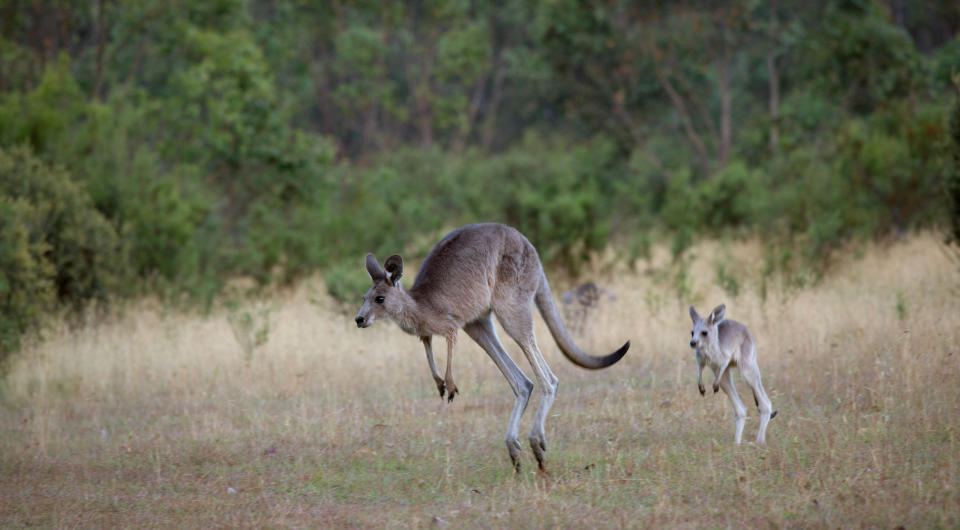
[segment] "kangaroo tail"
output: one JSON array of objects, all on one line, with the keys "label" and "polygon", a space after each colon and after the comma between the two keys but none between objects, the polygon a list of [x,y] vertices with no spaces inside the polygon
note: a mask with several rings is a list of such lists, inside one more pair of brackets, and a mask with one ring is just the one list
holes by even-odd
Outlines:
[{"label": "kangaroo tail", "polygon": [[535,302],[554,339],[565,356],[573,363],[583,368],[590,369],[601,369],[612,365],[619,361],[626,353],[630,345],[629,341],[616,351],[606,356],[596,356],[588,355],[578,348],[570,336],[559,314],[545,275],[541,271],[541,280],[535,296]]}]

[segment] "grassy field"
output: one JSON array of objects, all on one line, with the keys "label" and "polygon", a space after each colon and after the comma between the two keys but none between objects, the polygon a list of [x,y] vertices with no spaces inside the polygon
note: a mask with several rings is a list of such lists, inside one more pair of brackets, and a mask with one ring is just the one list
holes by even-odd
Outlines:
[{"label": "grassy field", "polygon": [[[539,342],[561,385],[547,425],[549,476],[538,475],[528,447],[523,471],[515,476],[502,440],[513,400],[506,382],[483,352],[462,333],[454,368],[461,394],[449,405],[438,397],[418,341],[385,322],[360,331],[352,323],[354,307],[345,312],[324,296],[319,280],[210,317],[165,312],[146,301],[119,317],[77,330],[59,329],[15,359],[0,387],[0,520],[5,526],[106,527],[715,527],[957,527],[960,523],[960,269],[932,235],[917,235],[904,242],[854,250],[817,286],[789,290],[770,285],[765,301],[758,293],[757,245],[705,243],[697,247],[680,297],[666,256],[658,255],[634,271],[616,269],[588,276],[616,293],[616,300],[595,313],[579,343],[592,354],[608,353],[630,338],[633,347],[621,363],[598,373],[578,369],[564,359],[538,318]],[[733,445],[733,415],[723,394],[699,396],[689,337],[688,305],[694,303],[703,315],[719,302],[727,303],[727,316],[748,324],[754,332],[764,383],[779,414],[769,425],[767,446]],[[725,275],[740,275],[740,294],[731,297],[715,285],[718,261],[728,257]],[[743,440],[755,437],[757,413],[751,408]],[[520,428],[524,443],[536,405],[532,400]],[[514,344],[504,341],[523,369],[533,375]],[[571,286],[556,278],[555,294]],[[750,395],[737,374],[741,397]]]}]

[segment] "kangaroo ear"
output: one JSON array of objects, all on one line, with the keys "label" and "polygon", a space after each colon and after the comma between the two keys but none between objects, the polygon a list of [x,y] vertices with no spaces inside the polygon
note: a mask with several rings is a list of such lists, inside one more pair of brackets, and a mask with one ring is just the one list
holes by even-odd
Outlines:
[{"label": "kangaroo ear", "polygon": [[402,258],[398,255],[392,255],[385,262],[384,267],[387,273],[386,279],[395,286],[399,286],[399,281],[402,276],[403,267]]},{"label": "kangaroo ear", "polygon": [[709,321],[711,325],[716,324],[723,320],[725,312],[725,305],[721,304],[715,308],[712,312],[709,317]]},{"label": "kangaroo ear", "polygon": [[372,253],[367,253],[365,262],[367,271],[370,276],[372,281],[376,282],[376,281],[385,279],[386,275],[381,267]]},{"label": "kangaroo ear", "polygon": [[696,312],[695,307],[691,305],[689,309],[691,318],[693,323],[696,324],[697,322],[701,320],[701,319],[700,315]]}]

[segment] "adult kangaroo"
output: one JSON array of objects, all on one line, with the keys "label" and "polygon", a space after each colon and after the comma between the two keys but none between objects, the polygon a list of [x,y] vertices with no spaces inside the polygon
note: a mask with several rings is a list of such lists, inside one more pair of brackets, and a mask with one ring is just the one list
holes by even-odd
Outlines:
[{"label": "adult kangaroo", "polygon": [[[441,397],[451,401],[458,392],[452,376],[452,359],[458,331],[460,327],[486,351],[506,378],[515,396],[505,440],[515,470],[519,473],[521,446],[518,440],[519,422],[531,395],[533,384],[510,357],[499,340],[491,317],[495,314],[505,332],[518,343],[532,368],[543,391],[529,439],[540,469],[545,471],[544,461],[546,448],[544,422],[556,396],[558,379],[551,371],[537,346],[533,325],[532,302],[536,304],[558,346],[568,359],[578,366],[589,369],[605,368],[619,361],[629,348],[629,341],[612,354],[600,357],[587,355],[574,344],[558,313],[536,249],[518,230],[501,224],[485,223],[464,226],[447,234],[429,253],[409,290],[401,288],[402,260],[399,255],[389,256],[382,269],[373,254],[366,255],[366,268],[373,282],[355,319],[357,327],[368,327],[381,317],[389,317],[408,333],[418,336],[425,347],[427,360]],[[445,375],[441,377],[435,365],[431,344],[433,334],[446,338],[448,356]]]}]

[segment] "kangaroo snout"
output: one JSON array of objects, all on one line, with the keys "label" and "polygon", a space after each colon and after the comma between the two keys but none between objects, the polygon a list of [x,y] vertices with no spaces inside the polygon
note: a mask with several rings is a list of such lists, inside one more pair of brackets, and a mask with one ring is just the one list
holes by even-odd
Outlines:
[{"label": "kangaroo snout", "polygon": [[355,320],[356,324],[358,328],[362,328],[365,321],[364,317],[362,316],[357,316]]},{"label": "kangaroo snout", "polygon": [[692,347],[696,347],[696,342],[694,341],[690,341],[690,346]]}]

